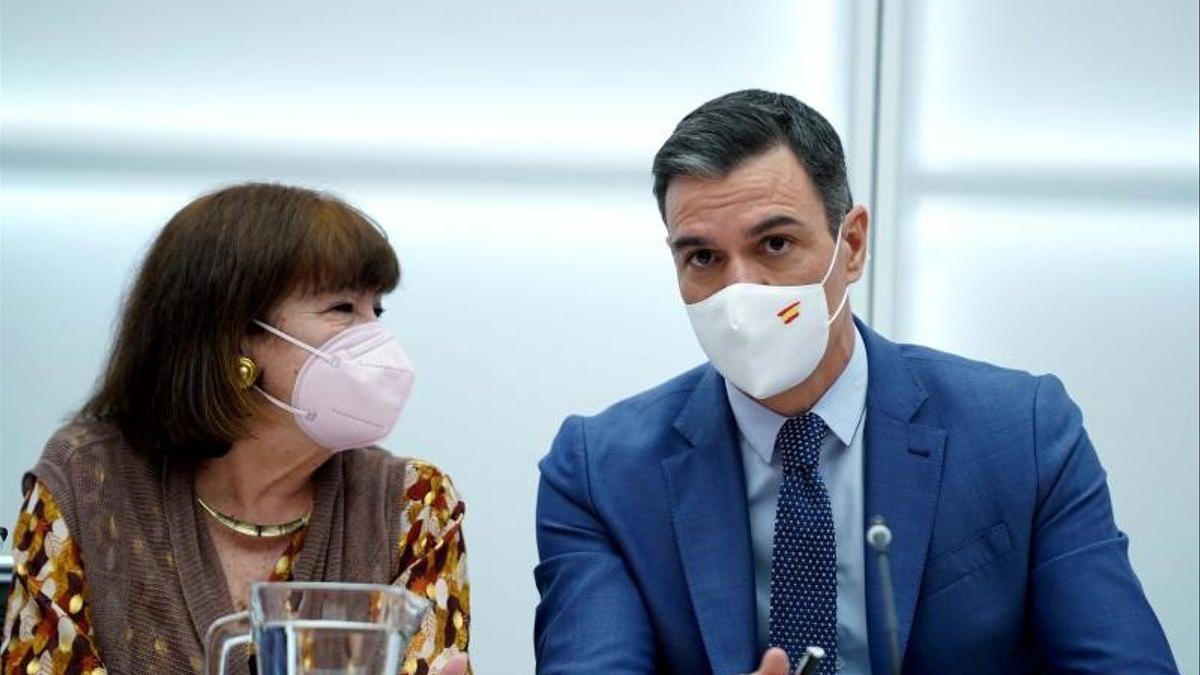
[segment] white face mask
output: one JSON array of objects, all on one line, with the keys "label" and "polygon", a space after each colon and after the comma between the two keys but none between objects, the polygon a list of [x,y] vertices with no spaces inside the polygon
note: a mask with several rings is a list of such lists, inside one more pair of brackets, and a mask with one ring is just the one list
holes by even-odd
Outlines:
[{"label": "white face mask", "polygon": [[845,306],[849,292],[848,287],[835,313],[829,315],[824,286],[836,262],[841,240],[841,226],[839,226],[833,257],[820,283],[797,286],[774,286],[746,283],[731,284],[703,300],[686,306],[687,313],[701,346],[715,368],[732,384],[755,399],[765,399],[795,387],[811,375],[826,352],[829,335],[829,326]]}]

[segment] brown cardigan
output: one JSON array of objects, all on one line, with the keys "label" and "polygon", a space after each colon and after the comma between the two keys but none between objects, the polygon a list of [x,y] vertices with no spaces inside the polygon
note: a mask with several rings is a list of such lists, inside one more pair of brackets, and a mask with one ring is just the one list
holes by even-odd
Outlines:
[{"label": "brown cardigan", "polygon": [[[210,539],[202,512],[195,506],[191,468],[179,461],[147,458],[131,450],[114,426],[106,424],[71,424],[50,438],[37,465],[25,477],[28,486],[35,477],[48,485],[80,550],[88,582],[94,637],[110,673],[192,674],[203,671],[203,637],[212,621],[233,611],[220,561]],[[339,452],[317,470],[315,499],[309,529],[292,569],[296,581],[344,581],[389,583],[399,575],[399,546],[406,461],[376,447]]]}]

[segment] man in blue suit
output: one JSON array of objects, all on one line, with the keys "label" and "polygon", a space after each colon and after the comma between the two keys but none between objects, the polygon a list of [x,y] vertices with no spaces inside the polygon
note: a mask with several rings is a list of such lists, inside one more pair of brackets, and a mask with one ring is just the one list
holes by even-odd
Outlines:
[{"label": "man in blue suit", "polygon": [[[1127,538],[1115,527],[1105,476],[1073,403],[1054,376],[1035,376],[887,340],[851,316],[846,289],[861,277],[867,258],[869,214],[851,201],[841,143],[826,119],[792,97],[750,89],[714,99],[684,118],[654,158],[655,189],[688,315],[710,362],[593,416],[567,418],[539,470],[536,647],[538,673],[786,673],[810,646],[825,651],[818,673],[888,673],[898,661],[906,673],[1176,673],[1169,647],[1127,558]],[[878,515],[891,527],[890,565],[895,611],[894,653],[885,609],[888,596],[864,533]]]}]

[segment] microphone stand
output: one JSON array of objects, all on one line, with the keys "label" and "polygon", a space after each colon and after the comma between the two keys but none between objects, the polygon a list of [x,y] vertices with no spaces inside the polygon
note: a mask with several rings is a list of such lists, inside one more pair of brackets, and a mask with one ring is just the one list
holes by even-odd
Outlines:
[{"label": "microphone stand", "polygon": [[891,532],[882,516],[874,516],[866,533],[867,543],[877,552],[877,560],[884,599],[886,624],[890,645],[891,675],[900,675],[901,665],[898,642],[898,623],[888,555],[888,551],[892,538]]}]

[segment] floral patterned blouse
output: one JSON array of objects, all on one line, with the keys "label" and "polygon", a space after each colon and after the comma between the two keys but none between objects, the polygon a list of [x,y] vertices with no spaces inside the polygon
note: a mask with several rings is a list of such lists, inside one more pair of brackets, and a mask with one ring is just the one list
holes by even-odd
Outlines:
[{"label": "floral patterned blouse", "polygon": [[[103,658],[93,640],[87,584],[80,551],[71,536],[52,495],[40,481],[26,494],[13,535],[14,574],[0,645],[0,667],[4,675],[105,675]],[[433,675],[455,654],[467,652],[469,641],[469,586],[461,527],[465,507],[448,478],[432,465],[412,459],[406,473],[404,491],[406,502],[402,524],[406,535],[399,538],[401,574],[393,583],[429,597],[434,607],[410,643],[401,671],[403,675]],[[287,581],[292,579],[292,564],[302,545],[307,529],[302,529],[293,535],[267,581]]]}]

